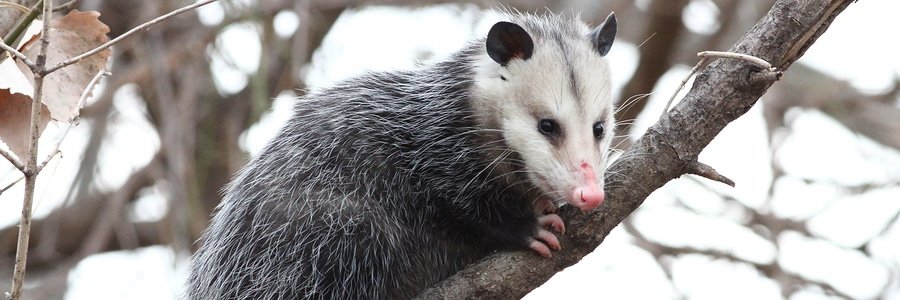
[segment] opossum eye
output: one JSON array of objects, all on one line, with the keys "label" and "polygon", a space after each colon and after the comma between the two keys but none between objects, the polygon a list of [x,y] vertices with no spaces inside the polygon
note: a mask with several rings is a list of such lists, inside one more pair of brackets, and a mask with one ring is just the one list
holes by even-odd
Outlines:
[{"label": "opossum eye", "polygon": [[547,136],[552,136],[557,135],[559,130],[558,125],[554,120],[550,119],[541,119],[538,125],[538,128],[539,132]]},{"label": "opossum eye", "polygon": [[593,125],[593,133],[596,139],[602,139],[604,134],[604,128],[602,122],[598,122]]}]

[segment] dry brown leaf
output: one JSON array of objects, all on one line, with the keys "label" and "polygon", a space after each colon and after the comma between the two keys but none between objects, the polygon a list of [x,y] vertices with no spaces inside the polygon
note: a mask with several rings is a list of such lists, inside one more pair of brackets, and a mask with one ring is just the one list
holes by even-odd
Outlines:
[{"label": "dry brown leaf", "polygon": [[[9,89],[0,89],[0,140],[6,144],[11,151],[17,155],[20,159],[24,160],[28,149],[29,137],[29,130],[32,100],[29,96],[18,93],[11,93]],[[46,127],[50,120],[49,111],[46,105],[42,105],[41,119],[38,128],[40,134]]]},{"label": "dry brown leaf", "polygon": [[[77,116],[80,109],[78,101],[83,91],[87,86],[93,76],[105,68],[111,51],[106,49],[94,55],[86,58],[77,63],[58,70],[45,77],[43,87],[43,96],[42,101],[49,108],[51,117],[56,120],[68,122]],[[95,11],[81,12],[74,10],[64,17],[51,20],[50,28],[50,44],[47,56],[47,66],[53,66],[67,59],[88,51],[101,45],[109,40],[106,35],[109,31],[109,27],[102,23],[98,18],[100,14]],[[34,62],[40,49],[40,35],[35,35],[19,49]],[[33,75],[30,69],[21,61],[17,61],[17,66],[29,79],[33,86]]]}]

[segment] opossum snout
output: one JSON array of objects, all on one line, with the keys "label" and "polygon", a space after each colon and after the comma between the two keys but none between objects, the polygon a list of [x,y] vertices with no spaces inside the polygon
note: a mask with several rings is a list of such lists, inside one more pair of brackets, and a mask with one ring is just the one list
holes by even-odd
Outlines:
[{"label": "opossum snout", "polygon": [[598,206],[602,204],[605,198],[604,190],[598,189],[594,186],[587,186],[577,187],[574,191],[572,197],[569,202],[583,211],[588,211],[598,207]]},{"label": "opossum snout", "polygon": [[591,165],[585,162],[582,162],[576,176],[578,178],[579,184],[575,187],[571,196],[568,202],[583,211],[588,211],[596,208],[604,202],[605,198],[605,194],[602,188],[602,184],[598,185],[594,171]]}]

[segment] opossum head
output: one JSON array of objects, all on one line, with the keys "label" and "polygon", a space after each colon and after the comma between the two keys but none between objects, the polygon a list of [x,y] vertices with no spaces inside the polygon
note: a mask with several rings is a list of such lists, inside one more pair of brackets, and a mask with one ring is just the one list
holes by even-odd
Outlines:
[{"label": "opossum head", "polygon": [[514,163],[540,193],[539,197],[558,203],[564,201],[583,210],[595,209],[604,201],[604,169],[613,135],[614,115],[609,69],[605,57],[613,42],[617,28],[615,16],[611,14],[604,23],[592,29],[578,21],[566,20],[561,16],[512,16],[510,22],[498,22],[491,28],[485,40],[485,54],[477,62],[475,86],[477,111],[483,112],[482,121],[499,130],[507,147],[522,160]]}]

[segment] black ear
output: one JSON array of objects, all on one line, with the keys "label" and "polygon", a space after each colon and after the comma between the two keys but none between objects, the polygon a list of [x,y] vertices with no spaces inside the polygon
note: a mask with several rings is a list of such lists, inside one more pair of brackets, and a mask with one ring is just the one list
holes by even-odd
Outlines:
[{"label": "black ear", "polygon": [[523,28],[516,24],[502,21],[495,24],[490,30],[487,36],[486,43],[487,54],[496,62],[505,67],[509,61],[515,58],[526,60],[530,58],[533,53],[534,44],[532,38]]},{"label": "black ear", "polygon": [[610,13],[610,14],[602,25],[595,28],[591,31],[589,36],[595,48],[601,56],[605,56],[609,51],[614,41],[617,30],[617,21],[614,13]]}]

